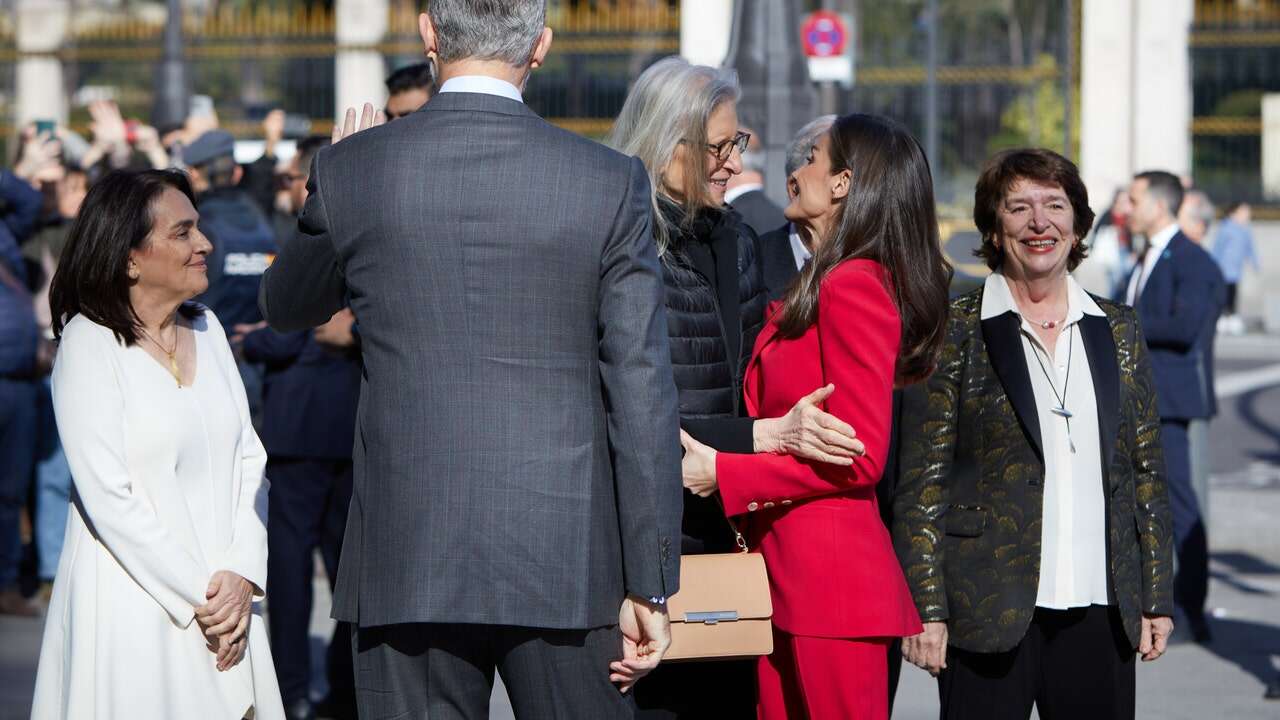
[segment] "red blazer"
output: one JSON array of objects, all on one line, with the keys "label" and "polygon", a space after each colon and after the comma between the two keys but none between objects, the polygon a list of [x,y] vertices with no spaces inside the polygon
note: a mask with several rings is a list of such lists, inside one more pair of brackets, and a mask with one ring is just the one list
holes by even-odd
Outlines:
[{"label": "red blazer", "polygon": [[817,323],[797,339],[778,338],[774,314],[759,335],[745,379],[746,404],[753,417],[781,417],[800,399],[828,382],[837,386],[824,409],[853,426],[868,452],[848,468],[781,455],[717,453],[717,476],[727,515],[740,517],[752,549],[763,553],[770,576],[775,626],[790,634],[837,638],[912,636],[923,629],[887,530],[879,515],[874,489],[884,469],[890,436],[892,395],[901,331],[899,314],[888,290],[892,283],[881,265],[869,260],[850,260],[840,265],[821,283]]}]

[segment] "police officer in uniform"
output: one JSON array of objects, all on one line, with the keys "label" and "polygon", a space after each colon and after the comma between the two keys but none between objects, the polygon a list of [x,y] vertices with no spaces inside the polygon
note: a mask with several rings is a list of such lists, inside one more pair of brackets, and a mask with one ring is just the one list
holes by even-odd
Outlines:
[{"label": "police officer in uniform", "polygon": [[[211,308],[227,330],[236,347],[244,334],[262,326],[262,318],[257,301],[259,285],[263,274],[278,252],[272,224],[249,193],[238,186],[244,170],[234,160],[234,137],[224,130],[211,130],[198,138],[183,150],[183,161],[188,167],[192,185],[197,195],[200,231],[212,242],[213,249],[207,261],[209,289],[196,299]],[[261,425],[263,366],[240,359],[239,365],[249,399],[250,410],[256,425]]]}]

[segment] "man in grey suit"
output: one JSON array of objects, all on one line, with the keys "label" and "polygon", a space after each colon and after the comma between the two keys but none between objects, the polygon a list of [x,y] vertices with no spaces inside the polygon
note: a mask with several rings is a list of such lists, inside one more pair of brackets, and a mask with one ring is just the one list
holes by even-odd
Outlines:
[{"label": "man in grey suit", "polygon": [[352,134],[316,156],[297,233],[264,277],[259,301],[270,325],[284,331],[316,326],[349,301],[361,333],[364,369],[356,433],[354,491],[334,602],[334,617],[356,625],[356,685],[361,717],[485,717],[495,669],[502,674],[518,718],[630,718],[634,708],[626,691],[658,663],[670,642],[665,599],[678,590],[681,493],[677,400],[669,362],[660,270],[651,236],[648,182],[642,163],[545,123],[521,102],[521,88],[551,47],[544,0],[433,0],[419,22],[425,48],[439,66],[440,92],[424,108],[392,123]]}]

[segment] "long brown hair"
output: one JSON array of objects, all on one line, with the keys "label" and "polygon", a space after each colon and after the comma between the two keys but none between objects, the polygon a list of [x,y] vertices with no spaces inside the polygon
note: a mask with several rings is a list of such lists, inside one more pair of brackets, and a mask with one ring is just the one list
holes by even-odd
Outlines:
[{"label": "long brown hair", "polygon": [[870,259],[884,266],[891,279],[890,294],[894,297],[903,328],[895,381],[905,385],[928,377],[936,364],[944,338],[951,267],[942,254],[929,164],[919,143],[903,125],[883,117],[855,113],[837,119],[830,132],[828,145],[833,174],[847,170],[851,173],[850,190],[842,202],[831,230],[787,295],[778,324],[781,337],[797,338],[817,321],[820,284],[839,264],[852,259]]}]

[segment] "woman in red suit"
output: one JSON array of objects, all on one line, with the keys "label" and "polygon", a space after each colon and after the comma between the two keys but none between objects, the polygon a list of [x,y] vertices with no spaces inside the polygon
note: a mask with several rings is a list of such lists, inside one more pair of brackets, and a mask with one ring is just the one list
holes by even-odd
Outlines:
[{"label": "woman in red suit", "polygon": [[774,609],[775,651],[758,662],[760,719],[887,718],[887,647],[892,638],[920,633],[921,625],[873,493],[887,459],[893,387],[923,379],[931,371],[941,346],[946,318],[950,268],[941,254],[929,168],[920,144],[898,123],[869,115],[843,116],[813,148],[807,162],[789,180],[792,199],[784,214],[813,237],[816,254],[782,301],[769,309],[769,320],[757,340],[745,383],[746,402],[753,417],[781,416],[816,385],[835,384],[825,410],[856,428],[867,452],[852,461],[821,463],[787,455],[719,453],[685,435],[685,486],[701,496],[720,491],[727,515],[745,531],[752,550],[763,553],[769,572]]}]

